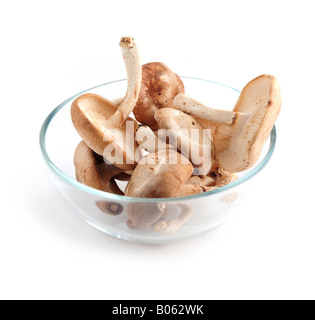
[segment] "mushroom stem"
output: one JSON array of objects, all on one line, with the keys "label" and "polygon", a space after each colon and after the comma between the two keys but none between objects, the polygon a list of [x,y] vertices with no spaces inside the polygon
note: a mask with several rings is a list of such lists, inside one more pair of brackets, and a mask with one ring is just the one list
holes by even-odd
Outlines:
[{"label": "mushroom stem", "polygon": [[115,113],[107,120],[108,124],[107,126],[114,128],[119,128],[122,124],[127,118],[133,110],[137,102],[139,95],[141,86],[142,74],[142,68],[140,56],[136,43],[132,37],[124,37],[120,39],[120,44],[124,60],[127,73],[127,90],[126,95],[123,101],[120,105]]},{"label": "mushroom stem", "polygon": [[194,116],[198,118],[212,122],[216,124],[232,126],[237,119],[243,118],[247,120],[250,116],[248,114],[216,109],[210,108],[206,106],[194,99],[188,96],[183,94],[178,94],[174,99],[173,108]]},{"label": "mushroom stem", "polygon": [[90,187],[103,191],[119,195],[123,195],[123,192],[120,190],[115,181],[115,177],[124,171],[113,165],[109,165],[103,162],[103,159],[92,151],[83,140],[77,146],[74,157],[74,161],[76,172],[76,177],[78,181]]},{"label": "mushroom stem", "polygon": [[189,158],[195,168],[194,174],[205,175],[210,172],[212,162],[214,158],[214,149],[211,137],[211,133],[203,127],[203,125],[196,119],[178,110],[171,108],[164,108],[157,111],[154,116],[160,128],[165,130],[159,132],[159,138],[169,138],[169,143],[179,150],[185,157]]}]

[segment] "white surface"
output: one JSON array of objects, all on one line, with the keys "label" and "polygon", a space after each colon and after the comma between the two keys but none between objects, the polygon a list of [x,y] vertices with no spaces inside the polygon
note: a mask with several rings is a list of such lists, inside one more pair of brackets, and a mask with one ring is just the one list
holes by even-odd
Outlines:
[{"label": "white surface", "polygon": [[[0,298],[55,299],[132,299],[290,299],[315,298],[315,262],[314,171],[314,80],[315,62],[313,1],[159,1],[157,6],[139,1],[31,1],[5,1],[0,3],[1,57],[0,63],[1,99],[1,156]],[[129,243],[110,238],[83,222],[57,192],[51,183],[39,151],[38,136],[41,124],[49,112],[58,104],[73,94],[96,84],[126,77],[118,43],[122,35],[135,35],[141,49],[143,62],[162,60],[179,74],[207,78],[241,88],[251,79],[263,73],[271,73],[277,76],[282,88],[283,108],[277,124],[278,132],[278,145],[270,165],[260,176],[247,200],[236,209],[234,218],[221,228],[192,240],[165,246],[150,246]]]}]

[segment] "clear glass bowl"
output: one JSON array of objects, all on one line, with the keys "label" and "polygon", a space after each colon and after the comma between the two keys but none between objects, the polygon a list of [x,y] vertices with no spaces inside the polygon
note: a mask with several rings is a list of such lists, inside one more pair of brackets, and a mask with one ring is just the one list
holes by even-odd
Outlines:
[{"label": "clear glass bowl", "polygon": [[[145,243],[166,243],[184,239],[204,233],[217,227],[228,220],[233,212],[231,208],[237,204],[246,194],[250,180],[258,174],[266,165],[270,159],[274,150],[276,142],[276,131],[274,127],[258,162],[249,170],[240,174],[238,180],[226,186],[209,192],[182,198],[162,199],[141,199],[124,197],[99,191],[86,186],[76,181],[73,159],[75,149],[81,139],[72,125],[70,110],[73,100],[80,95],[87,92],[95,93],[111,99],[123,96],[126,90],[126,80],[119,80],[97,86],[79,93],[60,104],[47,118],[42,127],[40,135],[40,145],[43,156],[52,174],[53,179],[57,187],[68,202],[74,206],[81,217],[90,224],[105,233],[121,239]],[[149,212],[154,205],[165,206],[168,214],[166,220],[172,219],[179,215],[188,214],[189,219],[177,232],[158,232],[151,228],[143,230],[134,230],[127,227],[128,216],[126,212],[127,207],[137,204]],[[231,110],[238,98],[240,91],[222,84],[206,80],[188,77],[182,77],[186,89],[186,93],[212,107],[222,109]],[[116,208],[121,214],[115,216],[106,214],[99,207]]]}]

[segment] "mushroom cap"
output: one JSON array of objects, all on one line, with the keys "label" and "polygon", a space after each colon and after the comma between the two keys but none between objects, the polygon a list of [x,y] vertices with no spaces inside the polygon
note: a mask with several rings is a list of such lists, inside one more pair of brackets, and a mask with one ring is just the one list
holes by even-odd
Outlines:
[{"label": "mushroom cap", "polygon": [[175,196],[181,187],[191,176],[193,172],[193,167],[191,163],[179,153],[173,150],[169,150],[150,154],[143,158],[141,160],[134,171],[128,184],[126,190],[125,195],[130,197],[143,198],[170,198]]},{"label": "mushroom cap", "polygon": [[159,62],[152,62],[142,66],[142,82],[138,101],[133,111],[136,118],[142,124],[150,126],[154,130],[158,129],[158,126],[154,117],[155,112],[159,109],[172,106],[174,97],[180,93],[185,93],[184,85],[180,77],[176,74],[163,63]]},{"label": "mushroom cap", "polygon": [[[133,138],[133,143],[125,143],[127,134],[134,138],[138,125],[134,119],[128,118],[119,129],[108,129],[106,126],[107,121],[115,112],[118,108],[112,102],[96,94],[87,93],[79,97],[72,103],[71,112],[72,121],[78,133],[88,146],[96,153],[103,156],[106,148],[111,144],[115,149],[117,159],[122,159],[122,161],[114,162],[114,165],[123,170],[133,170],[135,167],[140,157],[140,154],[136,143]],[[129,128],[128,124],[132,124],[134,128],[132,131],[127,129]]]},{"label": "mushroom cap", "polygon": [[160,128],[167,130],[167,136],[170,138],[169,143],[178,148],[185,157],[189,158],[193,165],[198,168],[194,174],[199,174],[204,175],[208,174],[211,168],[211,164],[214,157],[214,147],[211,140],[211,135],[207,133],[202,124],[196,119],[178,110],[170,108],[166,108],[156,111],[155,118]]},{"label": "mushroom cap", "polygon": [[88,147],[84,141],[81,141],[77,147],[75,152],[74,159],[74,163],[76,171],[76,175],[77,181],[97,190],[103,191],[119,195],[123,195],[123,192],[119,188],[116,183],[114,179],[115,176],[122,172],[122,170],[112,165],[105,164],[102,158],[96,154]]},{"label": "mushroom cap", "polygon": [[253,166],[258,159],[265,143],[280,112],[281,106],[281,98],[279,86],[277,79],[271,75],[261,75],[248,83],[242,91],[240,96],[233,111],[238,114],[232,126],[223,125],[218,127],[215,132],[214,139],[216,150],[216,159],[222,168],[230,172],[241,172]]},{"label": "mushroom cap", "polygon": [[100,177],[97,170],[97,161],[94,155],[92,150],[86,145],[84,141],[81,141],[77,147],[75,151],[74,159],[74,163],[76,172],[76,177],[77,181],[92,188],[102,191],[102,185]]}]

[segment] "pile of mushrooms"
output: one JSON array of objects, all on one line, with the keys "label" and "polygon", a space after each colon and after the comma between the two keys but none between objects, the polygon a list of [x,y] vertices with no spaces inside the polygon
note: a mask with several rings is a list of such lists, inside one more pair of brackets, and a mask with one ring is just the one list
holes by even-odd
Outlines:
[{"label": "pile of mushrooms", "polygon": [[[281,100],[279,86],[275,77],[270,75],[262,75],[249,82],[242,91],[233,111],[213,109],[186,95],[182,80],[163,63],[155,62],[142,65],[137,45],[132,37],[123,37],[120,42],[127,73],[127,88],[125,96],[111,101],[99,95],[88,93],[79,97],[72,103],[71,114],[73,124],[82,139],[75,151],[74,162],[77,180],[92,188],[118,195],[136,198],[177,198],[210,191],[224,186],[238,179],[237,174],[252,167],[258,159],[281,109]],[[129,217],[128,226],[132,229],[143,229],[152,227],[156,232],[177,231],[190,217],[192,212],[188,205],[180,205],[180,215],[167,221],[168,207],[162,202],[147,202],[140,199],[139,202],[130,202],[126,210]],[[115,216],[122,213],[124,209],[121,204],[102,202],[96,204],[102,212]],[[126,190],[121,190],[116,183],[120,181],[127,181]]]}]

